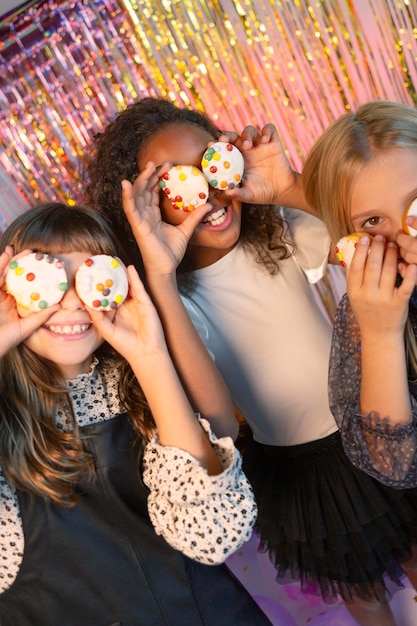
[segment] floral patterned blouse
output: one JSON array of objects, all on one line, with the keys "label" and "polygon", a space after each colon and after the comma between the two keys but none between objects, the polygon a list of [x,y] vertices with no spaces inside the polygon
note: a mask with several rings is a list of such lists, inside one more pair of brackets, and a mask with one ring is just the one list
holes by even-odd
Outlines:
[{"label": "floral patterned blouse", "polygon": [[[360,332],[346,294],[339,305],[336,315],[330,358],[329,379],[329,396],[330,406],[340,429],[345,452],[355,466],[371,475],[384,484],[394,488],[406,489],[417,486],[417,380],[409,381],[409,388],[412,407],[412,418],[410,423],[406,425],[399,424],[391,425],[385,417],[373,412],[367,415],[361,415],[359,405],[361,374],[361,345]],[[409,317],[415,334],[417,334],[417,303],[413,297],[410,303]]]},{"label": "floral patterned blouse", "polygon": [[[148,511],[156,533],[162,535],[169,544],[194,560],[210,565],[220,563],[249,539],[256,518],[257,510],[252,490],[241,468],[241,457],[230,438],[217,439],[213,434],[207,421],[200,418],[200,423],[208,435],[222,465],[224,471],[218,475],[210,476],[191,455],[177,448],[159,445],[157,432],[146,445],[143,463],[143,480],[149,490]],[[116,372],[100,372],[97,359],[93,364],[91,371],[67,382],[78,424],[82,426],[107,420],[123,412],[118,397]],[[12,487],[8,484],[0,467],[0,593],[12,585],[19,570],[24,550],[24,539],[17,495]],[[56,426],[63,431],[69,430],[70,425],[62,411],[57,411]],[[209,531],[201,534],[201,528],[205,528]]]}]

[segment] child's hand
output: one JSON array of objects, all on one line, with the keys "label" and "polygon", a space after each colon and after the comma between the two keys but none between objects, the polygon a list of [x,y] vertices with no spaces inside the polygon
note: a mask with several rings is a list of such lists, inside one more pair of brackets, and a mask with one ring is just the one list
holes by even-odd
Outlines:
[{"label": "child's hand", "polygon": [[127,298],[120,307],[116,310],[115,315],[112,319],[107,312],[94,310],[89,308],[89,312],[94,323],[104,339],[128,361],[131,365],[143,362],[144,357],[150,357],[167,351],[163,330],[156,310],[141,281],[136,270],[133,266],[128,266],[129,294]]},{"label": "child's hand", "polygon": [[[13,258],[13,248],[10,246],[6,246],[5,250],[0,256],[0,357],[4,356],[9,350],[16,346],[29,336],[46,322],[52,314],[60,308],[59,304],[54,305],[36,313],[31,313],[24,317],[19,317],[15,299],[5,291],[5,278],[8,265]],[[26,250],[16,257],[17,258],[30,252]]]},{"label": "child's hand", "polygon": [[407,317],[409,300],[413,291],[417,277],[417,266],[412,264],[405,269],[402,284],[397,288],[396,283],[398,264],[398,246],[392,242],[388,242],[385,246],[385,239],[380,235],[376,235],[371,243],[368,237],[362,237],[357,244],[350,268],[347,272],[347,291],[351,305],[362,334],[375,335],[402,334]]},{"label": "child's hand", "polygon": [[163,221],[159,205],[160,197],[159,177],[170,168],[168,163],[157,169],[151,161],[142,171],[132,186],[129,181],[122,181],[122,197],[124,211],[129,222],[141,253],[147,273],[167,275],[173,274],[185,254],[189,240],[197,226],[211,207],[207,204],[197,208],[193,211],[184,215],[183,221],[175,226]]},{"label": "child's hand", "polygon": [[[398,233],[396,240],[397,244],[399,248],[400,256],[406,263],[410,263],[417,264],[417,238],[412,236],[401,230]],[[406,221],[409,226],[417,230],[417,217],[406,217]],[[400,268],[400,272],[402,272],[404,268]]]},{"label": "child's hand", "polygon": [[245,169],[241,188],[240,186],[224,192],[230,197],[251,204],[278,204],[303,208],[293,203],[293,194],[297,188],[299,175],[292,170],[274,124],[267,124],[259,131],[253,126],[246,126],[240,136],[232,132],[226,132],[220,137],[219,141],[229,141],[238,147],[244,155]]}]

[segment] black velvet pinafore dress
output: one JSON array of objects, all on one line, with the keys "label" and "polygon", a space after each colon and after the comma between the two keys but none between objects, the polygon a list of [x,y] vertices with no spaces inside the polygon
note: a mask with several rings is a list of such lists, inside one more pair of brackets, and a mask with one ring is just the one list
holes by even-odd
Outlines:
[{"label": "black velvet pinafore dress", "polygon": [[11,587],[0,595],[0,626],[270,626],[270,622],[241,584],[225,566],[209,566],[197,563],[171,547],[153,529],[147,513],[147,489],[142,481],[139,469],[141,461],[140,443],[136,441],[127,415],[119,415],[113,419],[81,428],[88,448],[95,458],[95,477],[86,479],[79,485],[81,496],[74,508],[64,508],[24,493],[18,494],[23,523],[25,547],[21,568]]}]

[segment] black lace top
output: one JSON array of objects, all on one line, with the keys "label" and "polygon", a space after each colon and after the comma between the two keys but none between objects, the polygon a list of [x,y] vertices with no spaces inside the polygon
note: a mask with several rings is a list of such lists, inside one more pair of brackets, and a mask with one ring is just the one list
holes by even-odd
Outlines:
[{"label": "black lace top", "polygon": [[[365,416],[360,413],[359,404],[361,376],[361,345],[360,332],[346,294],[339,305],[336,315],[330,358],[329,385],[329,397],[331,409],[340,429],[345,450],[353,464],[390,487],[405,489],[417,486],[417,381],[409,381],[409,388],[412,407],[412,418],[410,424],[391,424],[386,417],[373,412]],[[415,333],[417,332],[417,309],[414,296],[410,305],[410,317]]]}]

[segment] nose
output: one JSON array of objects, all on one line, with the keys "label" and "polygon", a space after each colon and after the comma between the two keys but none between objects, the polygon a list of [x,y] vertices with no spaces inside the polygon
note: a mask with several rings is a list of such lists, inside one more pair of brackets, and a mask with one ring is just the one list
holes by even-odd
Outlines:
[{"label": "nose", "polygon": [[209,195],[208,202],[211,202],[216,199],[222,194],[222,190],[217,189],[211,186],[209,186]]},{"label": "nose", "polygon": [[75,288],[74,282],[70,283],[70,284],[61,301],[62,308],[69,311],[73,311],[85,309],[85,305],[80,298]]}]

